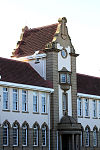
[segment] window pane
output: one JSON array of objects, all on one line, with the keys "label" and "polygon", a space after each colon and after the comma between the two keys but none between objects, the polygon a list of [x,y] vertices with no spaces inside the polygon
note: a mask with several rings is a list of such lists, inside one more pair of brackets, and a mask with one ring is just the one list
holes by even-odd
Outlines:
[{"label": "window pane", "polygon": [[8,109],[8,93],[7,88],[3,88],[3,109]]},{"label": "window pane", "polygon": [[22,143],[25,147],[27,144],[27,127],[25,127],[27,126],[23,127],[22,132]]},{"label": "window pane", "polygon": [[61,77],[60,81],[61,79],[61,83],[66,83],[66,74],[60,74],[60,79]]},{"label": "window pane", "polygon": [[18,93],[17,89],[13,89],[13,110],[18,110]]},{"label": "window pane", "polygon": [[82,116],[82,99],[80,98],[78,98],[78,116]]},{"label": "window pane", "polygon": [[8,144],[8,126],[6,124],[3,128],[3,145],[7,146]]},{"label": "window pane", "polygon": [[27,111],[27,92],[24,90],[22,90],[22,111]]},{"label": "window pane", "polygon": [[86,132],[86,146],[89,146],[89,131],[87,127]]},{"label": "window pane", "polygon": [[43,127],[42,130],[42,146],[46,146],[46,127]]},{"label": "window pane", "polygon": [[18,128],[19,127],[15,126],[13,128],[13,145],[16,146],[18,145]]},{"label": "window pane", "polygon": [[65,94],[61,95],[63,96],[63,110],[66,110],[66,95]]},{"label": "window pane", "polygon": [[96,146],[97,146],[97,136],[96,129],[94,129],[93,134],[93,145]]},{"label": "window pane", "polygon": [[89,102],[87,98],[85,101],[85,116],[89,116]]},{"label": "window pane", "polygon": [[37,112],[38,110],[38,105],[37,107],[38,103],[38,98],[37,93],[33,93],[33,112]]},{"label": "window pane", "polygon": [[34,128],[33,134],[34,132],[33,137],[33,142],[34,144],[32,145],[37,146],[38,146],[38,127],[36,125]]},{"label": "window pane", "polygon": [[46,99],[45,95],[42,95],[42,112],[45,113],[46,113]]}]

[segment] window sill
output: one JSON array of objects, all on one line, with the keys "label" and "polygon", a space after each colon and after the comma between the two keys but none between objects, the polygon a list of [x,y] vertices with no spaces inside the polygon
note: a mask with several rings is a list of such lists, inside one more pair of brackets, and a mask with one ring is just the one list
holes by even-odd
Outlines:
[{"label": "window sill", "polygon": [[92,119],[98,119],[98,117],[92,117]]},{"label": "window sill", "polygon": [[20,113],[19,112],[21,111],[16,110],[12,110],[12,112]]},{"label": "window sill", "polygon": [[89,116],[85,116],[85,118],[89,119],[90,117]]},{"label": "window sill", "polygon": [[27,111],[22,111],[22,113],[30,113]]},{"label": "window sill", "polygon": [[83,116],[78,116],[78,118],[83,118]]},{"label": "window sill", "polygon": [[33,114],[39,114],[39,112],[33,112]]},{"label": "window sill", "polygon": [[41,113],[41,115],[48,115],[48,113]]},{"label": "window sill", "polygon": [[4,111],[10,112],[10,110],[6,109],[1,110]]}]

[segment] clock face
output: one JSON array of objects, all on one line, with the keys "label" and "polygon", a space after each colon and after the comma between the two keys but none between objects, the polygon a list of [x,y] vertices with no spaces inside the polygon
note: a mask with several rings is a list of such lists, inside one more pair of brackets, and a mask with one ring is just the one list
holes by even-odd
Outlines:
[{"label": "clock face", "polygon": [[62,57],[65,58],[67,57],[67,53],[66,49],[62,49],[61,52]]}]

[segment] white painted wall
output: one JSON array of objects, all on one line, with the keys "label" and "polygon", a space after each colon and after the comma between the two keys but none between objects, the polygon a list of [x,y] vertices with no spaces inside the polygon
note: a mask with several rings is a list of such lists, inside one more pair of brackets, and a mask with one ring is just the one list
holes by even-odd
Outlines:
[{"label": "white painted wall", "polygon": [[[63,58],[61,55],[61,51],[58,53],[58,71],[59,71],[64,67],[69,71],[71,71],[71,58],[69,52],[70,54],[70,47],[68,46],[69,47],[65,48],[67,52],[67,54],[68,54],[66,58]],[[63,107],[62,100],[62,96],[63,90],[60,88],[60,84],[59,87],[59,122],[63,115],[63,110],[62,105]],[[71,90],[71,86],[70,89],[65,93],[68,93],[68,115],[71,116],[72,116],[72,105]],[[60,44],[57,44],[57,48],[61,50],[62,50],[62,49],[64,47],[60,46]]]},{"label": "white painted wall", "polygon": [[13,112],[13,105],[12,92],[13,88],[9,87],[8,86],[9,92],[9,110],[11,111],[3,111],[3,88],[4,87],[0,86],[0,93],[1,97],[0,102],[0,124],[1,124],[6,120],[8,120],[10,123],[12,125],[16,119],[20,124],[20,126],[22,125],[24,121],[27,121],[29,125],[29,127],[31,127],[32,129],[33,124],[37,121],[39,124],[41,128],[41,126],[45,121],[48,126],[50,129],[50,115],[49,117],[50,113],[50,108],[49,93],[46,93],[47,103],[47,114],[41,114],[42,110],[40,109],[42,109],[41,105],[42,107],[41,98],[42,92],[38,91],[36,92],[38,92],[39,100],[39,114],[33,114],[33,92],[32,90],[28,90],[28,113],[23,113],[22,110],[22,89],[18,89],[19,101],[19,111],[17,112]]},{"label": "white painted wall", "polygon": [[39,61],[41,63],[35,63],[36,60],[32,59],[31,59],[28,61],[29,63],[40,75],[42,77],[45,79],[46,79],[46,58],[40,58]]},{"label": "white painted wall", "polygon": [[[79,116],[78,119],[78,123],[81,123],[84,129],[86,129],[84,128],[88,125],[90,128],[92,132],[95,125],[99,128],[97,129],[100,129],[100,123],[99,110],[99,106],[100,96],[93,95],[83,94],[81,93],[80,95],[78,92],[78,96],[80,96],[82,100],[82,108],[83,112],[82,110],[83,115],[84,116],[80,118]],[[85,115],[85,98],[88,98],[89,100],[89,118],[86,118]],[[95,120],[93,117],[93,100],[97,100],[97,117]]]},{"label": "white painted wall", "polygon": [[[58,71],[59,71],[64,67],[69,71],[71,71],[71,58],[69,54],[70,52],[70,47],[68,46],[69,47],[65,48],[68,54],[66,58],[63,58],[61,55],[61,51],[58,53]],[[61,50],[62,50],[62,49],[64,47],[60,46],[60,44],[57,44],[57,48]]]},{"label": "white painted wall", "polygon": [[[59,122],[60,120],[63,116],[63,107],[62,94],[64,91],[60,88],[60,84],[59,87]],[[71,94],[71,87],[70,90],[69,89],[66,93],[68,94],[68,115],[71,116],[72,116],[72,107]]]}]

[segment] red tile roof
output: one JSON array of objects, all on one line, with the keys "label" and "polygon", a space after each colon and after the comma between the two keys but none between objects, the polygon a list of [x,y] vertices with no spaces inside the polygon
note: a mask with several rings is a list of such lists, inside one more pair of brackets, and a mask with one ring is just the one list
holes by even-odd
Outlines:
[{"label": "red tile roof", "polygon": [[52,83],[49,81],[45,80],[31,67],[28,63],[14,60],[10,59],[2,58],[0,56],[0,73],[1,77],[0,81],[11,82],[15,83],[24,84],[36,86],[43,87],[52,88]]},{"label": "red tile roof", "polygon": [[38,28],[28,29],[28,27],[26,27],[26,31],[25,29],[22,40],[18,42],[18,46],[19,45],[17,49],[15,49],[15,51],[13,55],[15,57],[20,57],[29,56],[33,54],[34,54],[35,51],[40,50],[38,51],[42,50],[41,51],[45,49],[46,44],[52,41],[55,33],[57,29],[58,23],[56,24],[54,24]]},{"label": "red tile roof", "polygon": [[79,74],[78,72],[77,77],[77,87],[78,93],[81,93],[95,95],[100,96],[100,78],[98,77],[91,76],[82,74]]}]

